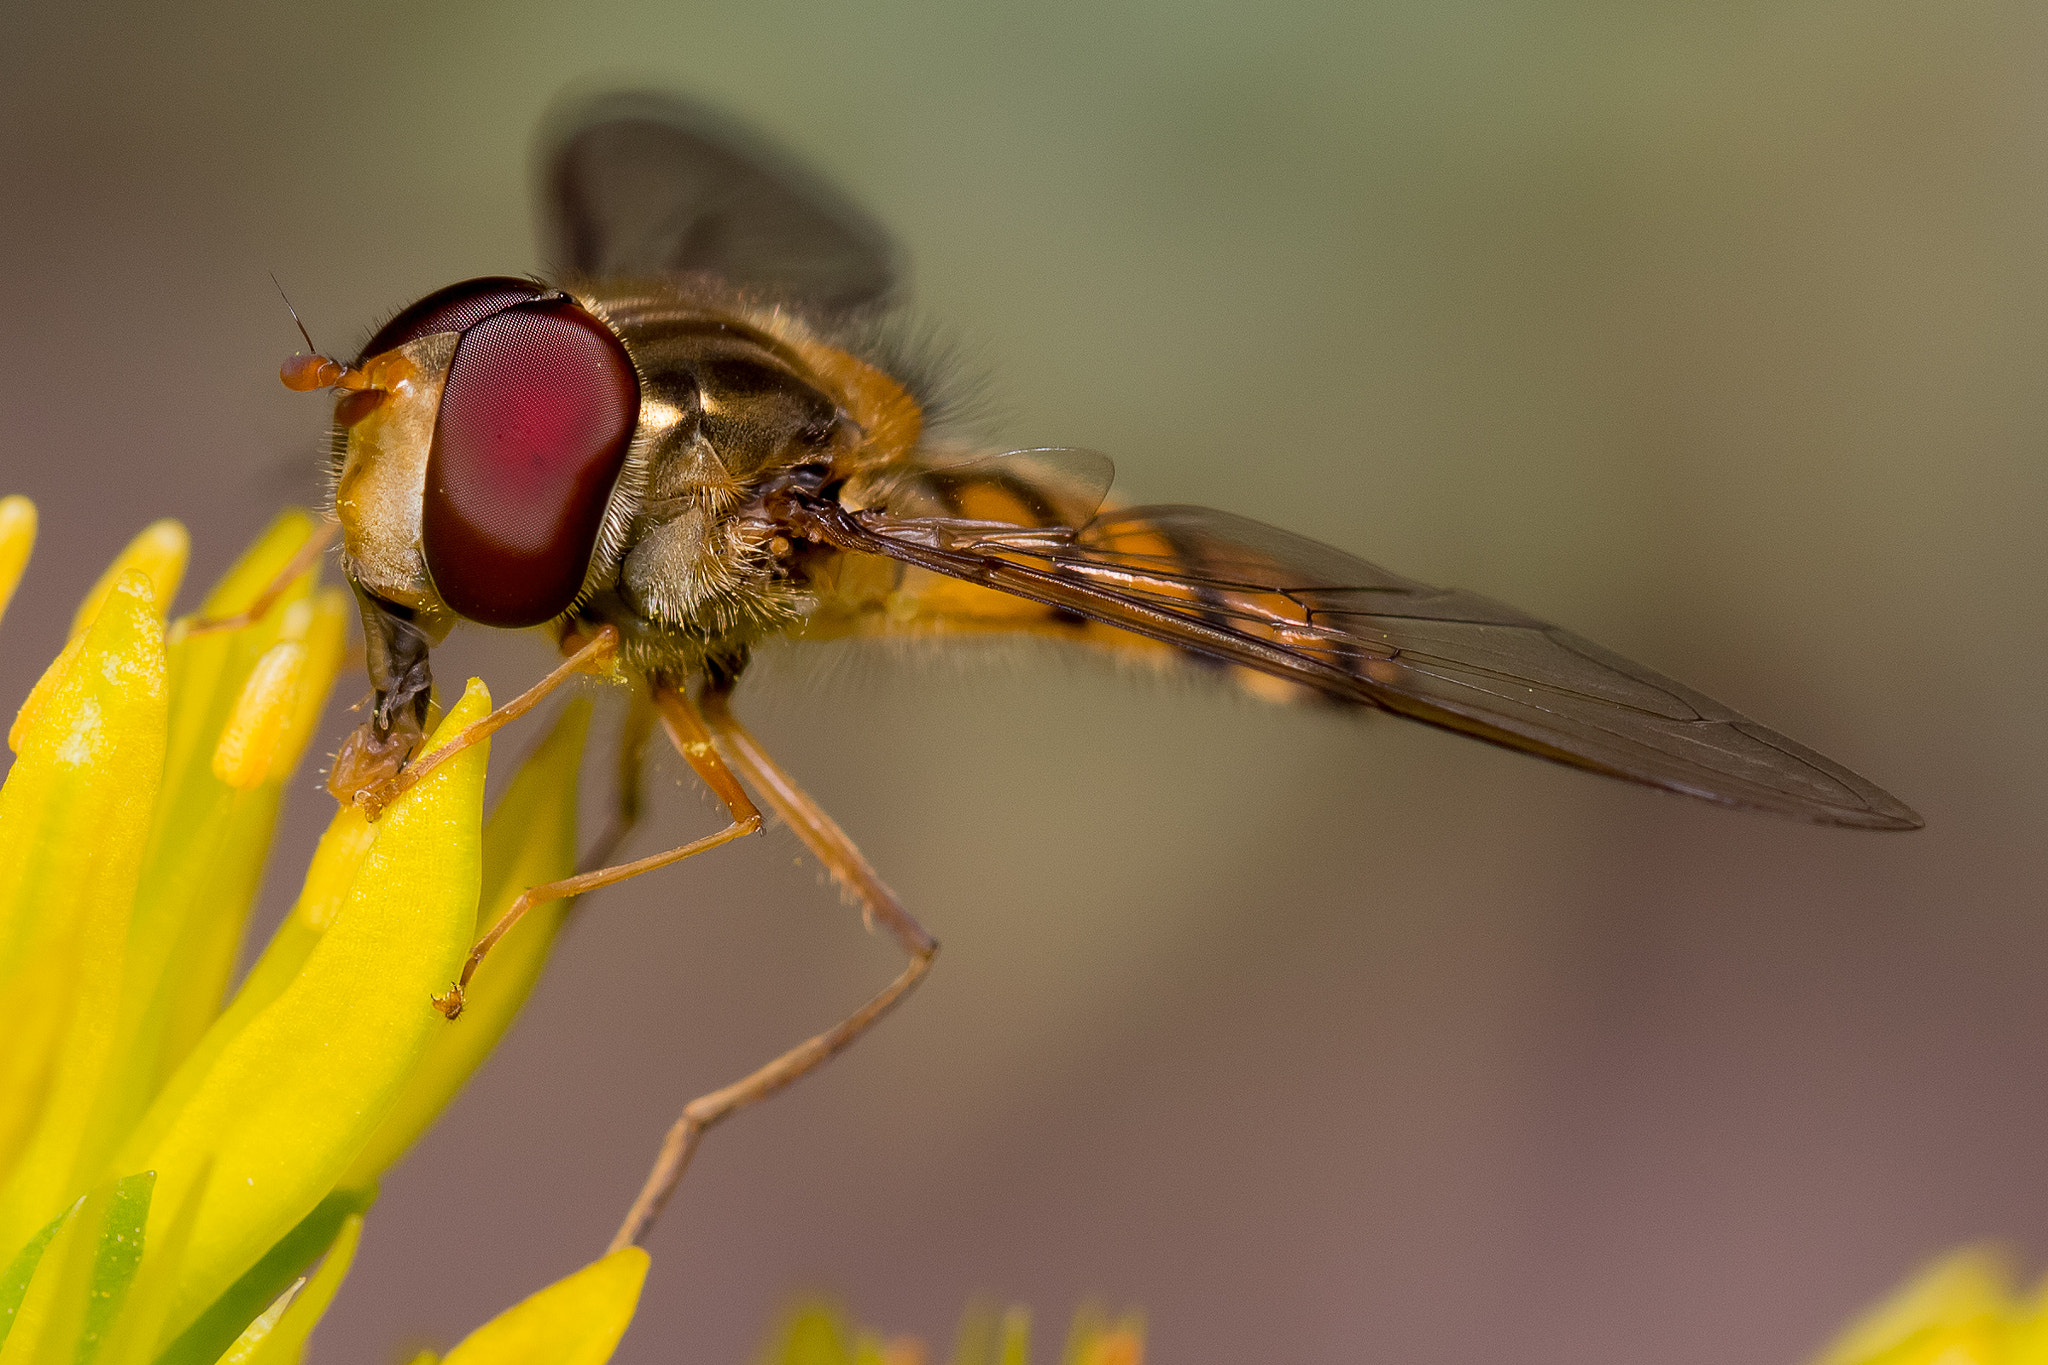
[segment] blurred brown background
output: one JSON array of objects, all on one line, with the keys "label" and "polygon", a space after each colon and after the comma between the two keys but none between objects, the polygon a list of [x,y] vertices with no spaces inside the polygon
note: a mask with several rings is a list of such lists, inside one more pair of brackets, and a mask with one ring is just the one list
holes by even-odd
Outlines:
[{"label": "blurred brown background", "polygon": [[[309,497],[325,409],[273,377],[296,340],[267,274],[275,270],[324,346],[348,351],[384,312],[459,276],[533,268],[526,139],[566,82],[655,82],[721,101],[830,172],[903,236],[918,304],[995,377],[1003,438],[1111,451],[1128,497],[1209,502],[1304,531],[1418,576],[1507,598],[1691,682],[1867,773],[1927,815],[1909,837],[1822,831],[1622,787],[1408,725],[1274,710],[1028,655],[972,664],[776,658],[744,695],[749,715],[947,945],[925,992],[826,1075],[715,1133],[653,1243],[655,1274],[621,1361],[741,1362],[789,1290],[829,1287],[872,1323],[942,1338],[974,1290],[1033,1303],[1050,1336],[1085,1292],[1148,1309],[1160,1362],[1794,1362],[1928,1253],[1986,1235],[2048,1254],[2048,913],[2043,913],[2044,451],[2048,430],[2048,10],[2021,0],[1223,5],[762,4],[10,6],[0,58],[0,484],[40,502],[46,537],[0,646],[0,698],[23,695],[92,574],[147,519],[184,517],[207,580],[285,499]],[[896,970],[780,831],[593,903],[504,1051],[393,1177],[316,1358],[376,1362],[466,1329],[600,1251],[676,1108],[841,1014]],[[446,661],[512,692],[547,662],[537,641],[464,636]],[[308,775],[265,901],[278,914],[326,808]],[[671,764],[646,850],[715,822]]]}]

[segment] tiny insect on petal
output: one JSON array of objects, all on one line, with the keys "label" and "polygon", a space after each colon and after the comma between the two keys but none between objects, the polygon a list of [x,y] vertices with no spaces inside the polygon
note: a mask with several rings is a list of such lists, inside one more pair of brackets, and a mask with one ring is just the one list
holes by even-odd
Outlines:
[{"label": "tiny insect on petal", "polygon": [[633,1316],[650,1262],[646,1251],[630,1246],[609,1255],[533,1295],[474,1331],[447,1354],[443,1365],[601,1365],[610,1358]]},{"label": "tiny insect on petal", "polygon": [[7,608],[25,570],[36,538],[37,514],[33,503],[25,497],[14,495],[0,499],[0,617],[4,617]]}]

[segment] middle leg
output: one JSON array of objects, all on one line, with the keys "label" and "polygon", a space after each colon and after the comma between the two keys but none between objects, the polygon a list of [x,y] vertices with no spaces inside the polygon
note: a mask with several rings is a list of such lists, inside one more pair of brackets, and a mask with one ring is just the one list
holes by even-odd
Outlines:
[{"label": "middle leg", "polygon": [[[431,997],[436,1008],[450,1021],[462,1013],[465,990],[486,955],[536,904],[579,895],[661,868],[759,831],[762,817],[735,777],[718,756],[700,718],[684,697],[657,687],[654,702],[673,745],[727,809],[731,821],[726,828],[708,836],[653,855],[527,888],[476,943],[451,990]],[[638,753],[627,759],[633,766],[636,798]],[[637,819],[637,808],[628,813]]]},{"label": "middle leg", "polygon": [[701,712],[679,694],[661,693],[664,718],[672,707],[697,714],[726,762],[745,777],[842,886],[859,901],[869,927],[878,922],[889,930],[911,959],[899,975],[858,1010],[832,1028],[809,1039],[736,1082],[693,1100],[668,1132],[655,1164],[610,1246],[614,1251],[640,1242],[672,1194],[705,1132],[738,1111],[765,1099],[818,1068],[852,1044],[902,1000],[928,972],[938,945],[905,909],[844,832],[763,749],[732,713],[726,688],[707,688],[700,699]]}]

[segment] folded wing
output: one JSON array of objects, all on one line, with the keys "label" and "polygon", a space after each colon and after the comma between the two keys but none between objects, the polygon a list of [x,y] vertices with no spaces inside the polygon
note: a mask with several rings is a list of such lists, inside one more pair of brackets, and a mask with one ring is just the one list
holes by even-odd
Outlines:
[{"label": "folded wing", "polygon": [[845,550],[881,555],[1161,641],[1197,656],[1284,678],[1341,701],[1369,705],[1577,767],[1726,804],[1761,809],[1820,823],[1876,829],[1913,829],[1923,822],[1905,805],[1848,769],[1705,696],[1554,625],[1474,594],[1423,585],[1316,542],[1237,516],[1198,507],[1158,506],[1112,510],[1074,526],[1028,525],[944,515],[903,515],[892,509],[850,512],[831,504],[810,509],[812,534]]}]

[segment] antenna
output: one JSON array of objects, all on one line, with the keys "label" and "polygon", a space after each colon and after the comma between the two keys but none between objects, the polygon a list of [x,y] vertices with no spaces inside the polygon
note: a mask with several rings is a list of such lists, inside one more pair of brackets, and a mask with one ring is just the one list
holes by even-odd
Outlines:
[{"label": "antenna", "polygon": [[271,279],[306,344],[308,351],[316,355],[319,354],[318,349],[312,341],[304,324],[273,271],[268,273]]},{"label": "antenna", "polygon": [[312,341],[309,333],[274,273],[270,271],[270,276],[311,354],[290,356],[280,367],[280,377],[286,388],[300,392],[326,387],[355,392],[378,389],[376,383],[364,371],[341,363],[320,353]]}]

